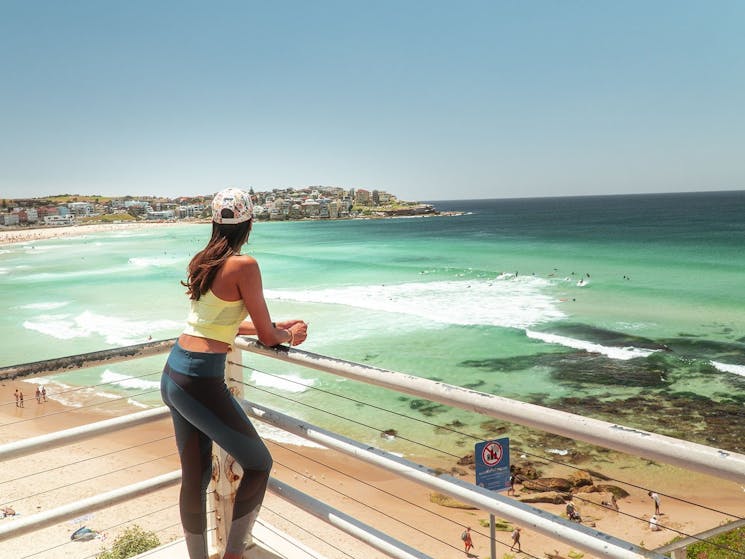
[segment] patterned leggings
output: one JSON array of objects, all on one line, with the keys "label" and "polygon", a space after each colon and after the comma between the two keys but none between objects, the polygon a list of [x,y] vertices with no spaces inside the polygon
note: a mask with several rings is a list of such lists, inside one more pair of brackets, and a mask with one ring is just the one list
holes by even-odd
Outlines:
[{"label": "patterned leggings", "polygon": [[244,473],[236,493],[232,520],[225,552],[240,554],[252,544],[251,530],[264,497],[272,464],[271,455],[243,410],[229,391],[224,381],[225,354],[190,352],[176,344],[168,358],[161,380],[161,392],[164,403],[170,408],[182,467],[182,482],[179,501],[181,518],[190,559],[206,559],[208,555],[206,540],[206,490],[212,475],[212,445],[214,441],[234,458],[242,468]]}]

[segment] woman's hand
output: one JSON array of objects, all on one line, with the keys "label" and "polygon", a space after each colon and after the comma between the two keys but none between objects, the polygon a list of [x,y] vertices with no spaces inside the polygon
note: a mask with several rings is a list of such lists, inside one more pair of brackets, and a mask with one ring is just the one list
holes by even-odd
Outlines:
[{"label": "woman's hand", "polygon": [[291,345],[296,346],[304,342],[307,338],[307,330],[308,324],[301,320],[288,320],[284,321],[276,322],[276,327],[287,330],[292,334]]}]

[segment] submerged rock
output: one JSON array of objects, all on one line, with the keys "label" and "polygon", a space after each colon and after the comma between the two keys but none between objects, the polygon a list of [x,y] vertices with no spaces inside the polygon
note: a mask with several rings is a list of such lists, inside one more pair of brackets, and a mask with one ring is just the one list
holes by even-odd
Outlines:
[{"label": "submerged rock", "polygon": [[533,480],[525,480],[523,483],[523,488],[528,490],[545,492],[548,491],[559,491],[565,493],[571,491],[572,483],[568,480],[563,478],[547,477],[544,477]]},{"label": "submerged rock", "polygon": [[547,492],[535,493],[518,497],[520,501],[526,503],[539,503],[562,504],[565,502],[565,497],[560,493],[556,491],[549,491]]},{"label": "submerged rock", "polygon": [[613,494],[617,499],[624,498],[628,497],[630,495],[627,491],[622,488],[615,485],[605,484],[601,484],[596,486],[599,491]]}]

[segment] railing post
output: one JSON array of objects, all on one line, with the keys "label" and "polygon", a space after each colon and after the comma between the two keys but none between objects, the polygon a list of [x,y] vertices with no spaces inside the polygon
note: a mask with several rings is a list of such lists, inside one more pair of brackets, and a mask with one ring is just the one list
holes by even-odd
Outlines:
[{"label": "railing post", "polygon": [[494,514],[490,514],[490,559],[496,559],[496,519]]},{"label": "railing post", "polygon": [[[210,495],[208,510],[214,510],[214,527],[211,553],[216,553],[219,557],[223,556],[227,542],[228,533],[232,520],[233,506],[237,489],[242,472],[240,465],[220,447],[215,445],[213,449],[213,469],[212,476],[213,490]],[[225,374],[226,382],[230,391],[240,402],[243,398],[243,385],[239,382],[228,380],[232,378],[242,379],[242,351],[234,348],[228,353]]]}]

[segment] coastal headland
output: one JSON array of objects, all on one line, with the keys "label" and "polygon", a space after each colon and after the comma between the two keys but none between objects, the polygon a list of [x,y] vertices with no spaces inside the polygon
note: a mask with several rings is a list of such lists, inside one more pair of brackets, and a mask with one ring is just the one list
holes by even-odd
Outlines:
[{"label": "coastal headland", "polygon": [[[96,195],[64,195],[22,199],[0,199],[0,227],[37,226],[41,225],[54,226],[142,221],[199,220],[210,220],[212,195],[184,196],[173,198],[150,196],[135,197],[131,196],[107,197]],[[323,220],[334,219],[398,217],[437,215],[438,211],[432,204],[400,200],[397,196],[383,190],[321,186],[274,189],[270,191],[256,191],[252,188],[248,188],[253,204],[253,216],[255,220],[279,221],[313,219]]]}]

